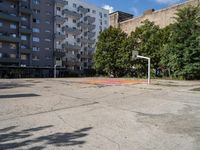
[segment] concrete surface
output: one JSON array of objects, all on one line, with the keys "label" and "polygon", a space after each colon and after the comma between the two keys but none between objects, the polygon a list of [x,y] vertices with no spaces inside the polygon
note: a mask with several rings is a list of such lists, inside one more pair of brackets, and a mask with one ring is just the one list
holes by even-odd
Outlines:
[{"label": "concrete surface", "polygon": [[21,149],[37,150],[48,149],[79,150],[200,150],[200,92],[191,91],[191,89],[200,87],[200,81],[168,81],[154,80],[152,85],[148,86],[146,84],[122,85],[95,85],[86,83],[87,79],[31,79],[9,80],[0,80],[0,150]]}]

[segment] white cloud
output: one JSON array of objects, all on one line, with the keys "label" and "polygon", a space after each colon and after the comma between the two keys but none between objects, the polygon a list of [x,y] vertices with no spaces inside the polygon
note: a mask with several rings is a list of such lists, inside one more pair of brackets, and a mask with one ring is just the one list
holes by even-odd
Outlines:
[{"label": "white cloud", "polygon": [[155,0],[159,3],[170,4],[174,4],[178,2],[180,2],[180,0]]},{"label": "white cloud", "polygon": [[114,12],[114,7],[113,7],[109,5],[104,5],[103,8],[110,11],[108,12],[110,13]]}]

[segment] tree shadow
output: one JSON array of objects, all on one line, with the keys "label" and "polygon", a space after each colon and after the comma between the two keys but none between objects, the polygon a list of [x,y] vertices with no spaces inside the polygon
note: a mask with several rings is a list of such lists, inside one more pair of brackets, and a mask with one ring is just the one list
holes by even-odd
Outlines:
[{"label": "tree shadow", "polygon": [[[68,133],[61,133],[59,132],[47,135],[43,135],[35,138],[36,137],[33,137],[35,132],[39,132],[46,129],[53,127],[52,125],[47,125],[49,126],[44,126],[33,128],[23,130],[19,131],[11,131],[17,127],[18,126],[12,126],[7,128],[1,129],[0,129],[3,133],[0,132],[0,149],[7,150],[17,148],[21,148],[25,146],[29,146],[29,147],[33,145],[33,146],[33,147],[29,149],[34,150],[41,150],[46,148],[46,146],[51,145],[51,146],[60,147],[79,145],[86,143],[87,142],[81,138],[88,136],[87,135],[89,134],[87,132],[93,128],[91,127],[85,128]],[[41,144],[41,143],[43,144],[38,146],[38,144]],[[37,146],[36,146],[33,144],[37,144]]]},{"label": "tree shadow", "polygon": [[0,83],[0,89],[10,89],[22,87],[28,87],[33,86],[33,84],[29,84],[19,83]]}]

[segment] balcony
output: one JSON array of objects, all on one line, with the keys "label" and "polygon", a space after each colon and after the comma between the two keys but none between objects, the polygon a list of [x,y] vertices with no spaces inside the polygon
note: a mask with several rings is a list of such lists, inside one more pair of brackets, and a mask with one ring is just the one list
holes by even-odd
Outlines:
[{"label": "balcony", "polygon": [[76,50],[77,51],[81,49],[81,47],[77,45],[67,44],[63,44],[62,47],[69,51],[72,50]]},{"label": "balcony", "polygon": [[94,52],[95,50],[95,48],[92,48],[88,47],[87,50],[89,52]]},{"label": "balcony", "polygon": [[15,43],[19,43],[20,42],[20,38],[16,37],[14,37],[7,35],[0,35],[0,41],[11,42]]},{"label": "balcony", "polygon": [[5,57],[1,57],[0,60],[1,63],[19,63],[19,58],[15,58]]},{"label": "balcony", "polygon": [[88,38],[92,38],[95,37],[96,33],[94,32],[88,32],[87,35],[88,33]]},{"label": "balcony", "polygon": [[9,14],[0,12],[0,19],[7,20],[8,21],[19,22],[20,20],[20,18],[16,16],[13,16]]},{"label": "balcony", "polygon": [[90,11],[88,9],[81,6],[79,6],[78,9],[78,11],[84,14],[88,13]]},{"label": "balcony", "polygon": [[33,51],[32,50],[31,48],[25,48],[24,50],[24,48],[20,50],[21,53],[25,54],[29,54]]},{"label": "balcony", "polygon": [[78,29],[74,28],[64,27],[64,31],[68,34],[79,35],[81,34],[81,31]]},{"label": "balcony", "polygon": [[65,39],[65,35],[63,34],[56,33],[54,36],[57,41],[61,41]]},{"label": "balcony", "polygon": [[24,34],[31,34],[32,32],[32,30],[27,28],[20,28],[19,31]]},{"label": "balcony", "polygon": [[88,28],[88,24],[83,22],[79,22],[78,25],[78,27],[81,27],[83,29],[87,29]]},{"label": "balcony", "polygon": [[63,6],[67,5],[67,1],[61,0],[55,0],[55,1],[56,6],[65,7]]},{"label": "balcony", "polygon": [[63,14],[64,14],[68,17],[70,17],[78,20],[79,19],[81,18],[81,15],[76,12],[68,10],[69,9],[65,9],[64,11],[63,9]]},{"label": "balcony", "polygon": [[88,44],[93,44],[91,45],[95,44],[95,40],[91,39],[88,39]]},{"label": "balcony", "polygon": [[56,49],[55,51],[54,49],[54,56],[58,58],[61,58],[65,56],[65,52],[64,51],[60,49]]},{"label": "balcony", "polygon": [[83,44],[87,44],[88,43],[88,39],[84,38],[81,38],[77,40],[77,42],[81,42]]},{"label": "balcony", "polygon": [[85,18],[84,16],[84,21],[89,21],[87,22],[91,24],[94,23],[96,19],[95,18],[95,17],[86,16]]},{"label": "balcony", "polygon": [[88,25],[88,30],[91,31],[95,29],[96,27],[96,25],[90,25],[92,24]]},{"label": "balcony", "polygon": [[31,15],[32,14],[32,10],[29,8],[23,7],[23,6],[20,8],[21,12],[22,13]]},{"label": "balcony", "polygon": [[63,17],[56,15],[55,18],[54,18],[56,23],[62,24],[66,21],[65,20]]}]

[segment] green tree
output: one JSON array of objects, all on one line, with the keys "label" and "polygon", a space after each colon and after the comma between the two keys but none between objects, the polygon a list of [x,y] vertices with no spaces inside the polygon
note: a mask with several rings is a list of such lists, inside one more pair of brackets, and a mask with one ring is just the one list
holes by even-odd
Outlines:
[{"label": "green tree", "polygon": [[170,38],[168,44],[166,44],[163,51],[164,51],[167,57],[166,60],[167,65],[173,73],[175,77],[177,77],[187,79],[200,79],[200,7],[198,6],[190,6],[185,8],[178,10],[177,14],[176,21],[172,26],[171,29]]},{"label": "green tree", "polygon": [[95,56],[95,67],[98,72],[102,71],[107,73],[109,75],[113,75],[116,77],[120,75],[126,67],[127,58],[126,49],[123,48],[125,42],[127,38],[127,36],[121,29],[112,27],[110,27],[101,33],[98,39]]},{"label": "green tree", "polygon": [[[130,44],[129,48],[131,47],[132,50],[136,50],[139,51],[139,54],[148,57],[150,57],[152,61],[151,60],[152,65],[151,67],[156,70],[159,68],[160,60],[160,52],[162,41],[162,34],[161,34],[159,26],[155,25],[154,23],[149,21],[150,20],[145,20],[141,26],[136,28],[135,32],[132,32],[129,38]],[[140,77],[141,76],[146,75],[147,71],[147,64],[145,60],[137,60],[133,62],[133,65],[136,66],[138,72]]]}]

